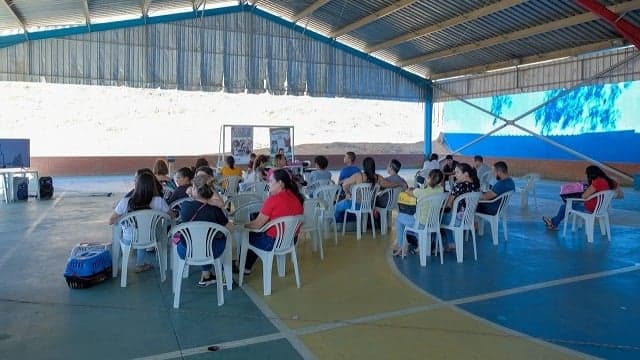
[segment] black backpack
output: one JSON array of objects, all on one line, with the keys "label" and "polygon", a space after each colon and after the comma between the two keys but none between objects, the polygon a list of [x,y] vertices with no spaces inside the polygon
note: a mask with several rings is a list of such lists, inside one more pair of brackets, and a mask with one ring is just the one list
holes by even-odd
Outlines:
[{"label": "black backpack", "polygon": [[40,200],[42,200],[51,199],[53,195],[54,189],[52,179],[50,176],[39,177],[39,194]]}]

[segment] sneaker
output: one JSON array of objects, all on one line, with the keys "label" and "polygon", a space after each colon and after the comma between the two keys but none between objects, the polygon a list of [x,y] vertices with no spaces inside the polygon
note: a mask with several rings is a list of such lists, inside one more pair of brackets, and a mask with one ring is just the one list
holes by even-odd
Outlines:
[{"label": "sneaker", "polygon": [[216,284],[216,277],[213,275],[209,276],[211,277],[201,279],[196,285],[196,287],[204,288],[205,287]]}]

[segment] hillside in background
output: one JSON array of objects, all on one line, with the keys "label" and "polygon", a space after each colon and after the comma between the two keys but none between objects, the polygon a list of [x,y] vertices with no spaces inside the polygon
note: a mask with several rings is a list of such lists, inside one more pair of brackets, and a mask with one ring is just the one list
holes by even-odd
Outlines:
[{"label": "hillside in background", "polygon": [[[344,154],[348,151],[352,151],[358,154],[422,154],[424,142],[408,143],[374,143],[356,142],[352,143],[344,142],[333,142],[331,143],[309,144],[301,144],[295,146],[295,154],[300,155],[340,154]],[[442,155],[451,152],[448,148],[438,141],[432,141],[432,151]],[[258,149],[256,153],[269,153],[269,148]]]}]

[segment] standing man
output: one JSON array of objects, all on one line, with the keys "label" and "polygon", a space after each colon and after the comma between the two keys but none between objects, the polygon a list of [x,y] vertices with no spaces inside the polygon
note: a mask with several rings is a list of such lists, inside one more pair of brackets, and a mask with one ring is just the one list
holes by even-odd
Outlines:
[{"label": "standing man", "polygon": [[[482,194],[481,200],[492,200],[506,192],[515,190],[515,184],[508,172],[508,168],[506,163],[502,161],[499,161],[494,164],[494,168],[497,182],[493,185],[492,189]],[[493,202],[491,203],[479,203],[476,211],[485,214],[492,215],[496,215],[501,202]]]},{"label": "standing man", "polygon": [[338,183],[342,183],[346,179],[350,178],[354,174],[360,172],[360,168],[354,165],[356,158],[356,154],[350,151],[345,154],[344,158],[344,162],[345,166],[341,171],[339,175]]}]

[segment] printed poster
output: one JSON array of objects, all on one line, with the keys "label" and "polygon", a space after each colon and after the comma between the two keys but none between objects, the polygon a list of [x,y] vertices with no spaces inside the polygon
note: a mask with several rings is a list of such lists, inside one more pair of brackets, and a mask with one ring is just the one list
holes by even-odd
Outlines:
[{"label": "printed poster", "polygon": [[253,150],[253,127],[231,127],[231,151],[232,155],[235,159],[236,163],[241,164],[248,164],[249,160],[249,156]]},{"label": "printed poster", "polygon": [[282,150],[288,160],[292,160],[291,132],[290,134],[291,128],[287,127],[285,128],[270,128],[270,144],[271,142],[270,151],[272,157],[280,151]]}]

